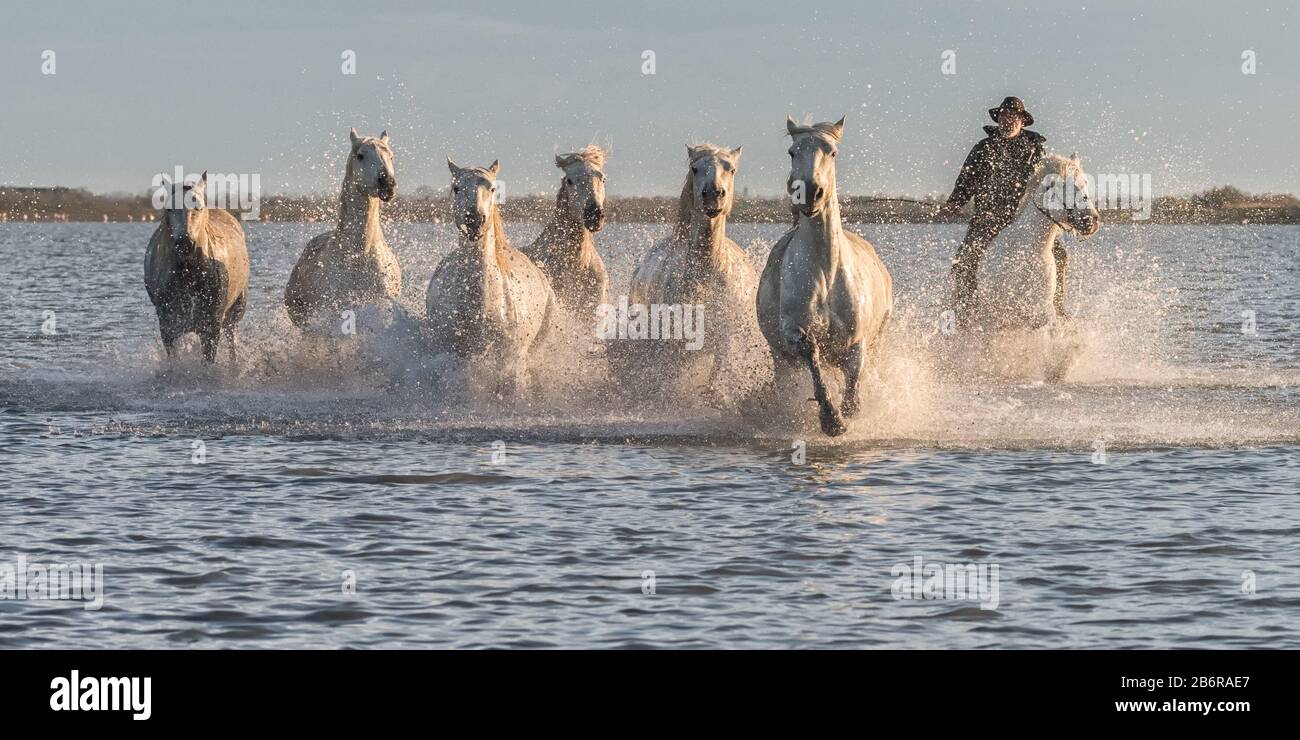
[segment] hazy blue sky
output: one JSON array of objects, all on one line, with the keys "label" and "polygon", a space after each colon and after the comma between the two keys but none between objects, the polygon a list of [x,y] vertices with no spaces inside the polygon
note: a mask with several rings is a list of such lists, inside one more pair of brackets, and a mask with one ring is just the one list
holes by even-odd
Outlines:
[{"label": "hazy blue sky", "polygon": [[[608,168],[610,193],[670,193],[680,186],[688,140],[745,146],[738,183],[756,193],[779,193],[787,172],[784,116],[849,117],[839,162],[842,187],[853,193],[946,191],[992,106],[1008,93],[1025,97],[1052,149],[1080,152],[1091,171],[1151,173],[1157,195],[1231,183],[1252,190],[1300,192],[1300,13],[1295,2],[1092,2],[1056,3],[904,2],[581,2],[229,2],[6,3],[0,31],[1,184],[83,186],[98,191],[144,191],[152,174],[179,165],[222,172],[260,173],[264,192],[326,191],[338,187],[348,127],[393,136],[401,190],[446,185],[445,155],[469,165],[500,159],[508,193],[551,190],[558,179],[551,154],[597,141],[614,147]],[[941,75],[942,51],[956,52],[957,75]],[[56,52],[57,75],[41,75],[41,53]],[[340,55],[355,50],[358,74],[343,76]],[[642,50],[656,52],[657,75],[642,75]],[[1257,75],[1243,75],[1241,53],[1256,52]]]}]

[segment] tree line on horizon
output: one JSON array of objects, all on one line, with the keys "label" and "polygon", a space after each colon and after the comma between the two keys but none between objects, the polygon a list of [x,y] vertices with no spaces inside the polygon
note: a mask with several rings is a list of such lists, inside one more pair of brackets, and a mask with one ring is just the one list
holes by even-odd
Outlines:
[{"label": "tree line on horizon", "polygon": [[[1263,223],[1300,224],[1300,199],[1291,194],[1250,194],[1232,186],[1221,186],[1186,196],[1164,196],[1153,198],[1150,220],[1133,220],[1130,211],[1103,210],[1103,219],[1110,223],[1202,224]],[[96,194],[78,187],[0,187],[0,221],[132,222],[157,220],[150,194]],[[855,223],[926,223],[966,221],[967,216],[939,219],[935,215],[942,200],[932,196],[918,199],[877,196],[845,196],[841,205],[844,220]],[[289,196],[274,195],[261,198],[259,220],[272,222],[333,221],[337,213],[337,195]],[[395,222],[444,223],[451,221],[450,200],[444,192],[425,187],[385,205],[385,217]],[[610,221],[665,223],[675,218],[678,198],[671,196],[610,196],[605,203]],[[729,220],[740,223],[787,223],[791,217],[787,199],[777,196],[737,197]],[[548,219],[554,207],[553,195],[524,195],[506,199],[501,211],[507,221],[542,221]]]}]

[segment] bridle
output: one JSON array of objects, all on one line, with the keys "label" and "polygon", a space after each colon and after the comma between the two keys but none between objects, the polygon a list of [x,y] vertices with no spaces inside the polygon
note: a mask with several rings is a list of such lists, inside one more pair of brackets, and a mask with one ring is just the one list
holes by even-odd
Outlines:
[{"label": "bridle", "polygon": [[[1064,231],[1073,235],[1076,240],[1083,242],[1091,238],[1096,232],[1088,236],[1079,236],[1079,230],[1070,223],[1071,219],[1074,215],[1077,209],[1072,205],[1062,205],[1062,209],[1066,214],[1066,223],[1063,223],[1054,217],[1051,212],[1042,206],[1035,197],[1030,199],[1037,210],[1053,223]],[[1065,175],[1068,178],[1073,165],[1069,165],[1066,170]]]}]

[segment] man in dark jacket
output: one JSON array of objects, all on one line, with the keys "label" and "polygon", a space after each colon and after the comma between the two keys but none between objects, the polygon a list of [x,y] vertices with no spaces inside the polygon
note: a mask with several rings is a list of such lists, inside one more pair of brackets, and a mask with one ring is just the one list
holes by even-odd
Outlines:
[{"label": "man in dark jacket", "polygon": [[[978,264],[989,243],[1017,217],[1021,200],[1038,163],[1044,155],[1045,137],[1024,127],[1033,125],[1034,120],[1019,97],[1006,97],[1000,106],[989,110],[989,115],[999,125],[983,127],[987,136],[973,147],[964,163],[951,195],[941,211],[941,215],[955,214],[967,201],[974,200],[974,210],[967,233],[953,264],[952,273],[954,284],[953,303],[960,323],[965,323],[974,307]],[[1057,283],[1054,301],[1058,314],[1064,316],[1064,296],[1067,255],[1059,242],[1052,248],[1057,264]]]}]

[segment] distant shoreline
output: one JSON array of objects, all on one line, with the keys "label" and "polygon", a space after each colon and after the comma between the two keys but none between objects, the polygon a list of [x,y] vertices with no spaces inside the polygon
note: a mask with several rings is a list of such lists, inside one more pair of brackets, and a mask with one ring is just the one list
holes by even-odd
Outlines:
[{"label": "distant shoreline", "polygon": [[[1288,194],[1251,195],[1229,186],[1187,196],[1164,196],[1152,200],[1150,219],[1134,219],[1131,210],[1102,210],[1105,223],[1159,224],[1300,224],[1300,199]],[[0,222],[138,222],[158,219],[149,196],[100,195],[81,189],[57,187],[45,188],[0,187]],[[946,219],[934,218],[940,200],[929,198],[895,200],[882,196],[850,196],[843,199],[841,207],[844,220],[855,223],[963,223],[969,218],[969,213]],[[336,218],[337,202],[333,196],[265,196],[260,203],[260,222],[330,222]],[[669,223],[675,218],[678,198],[668,196],[628,197],[610,197],[605,204],[611,222]],[[444,194],[419,191],[415,195],[401,196],[385,207],[385,219],[399,223],[447,223],[450,219],[448,201]],[[729,220],[734,223],[788,223],[791,217],[787,200],[779,197],[737,198]],[[501,208],[505,221],[547,221],[554,208],[553,196],[529,195],[508,199]]]}]

